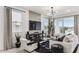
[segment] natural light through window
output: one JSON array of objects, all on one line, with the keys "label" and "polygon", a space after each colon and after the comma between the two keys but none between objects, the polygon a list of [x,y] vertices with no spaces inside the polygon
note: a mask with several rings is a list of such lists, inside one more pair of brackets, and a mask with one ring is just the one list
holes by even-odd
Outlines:
[{"label": "natural light through window", "polygon": [[12,32],[22,32],[22,12],[16,10],[12,10]]},{"label": "natural light through window", "polygon": [[48,33],[48,19],[44,18],[42,21],[42,31],[43,29],[46,34]]},{"label": "natural light through window", "polygon": [[74,33],[74,17],[66,17],[64,18],[56,19],[55,22],[55,32],[65,33],[66,34],[70,33]]}]

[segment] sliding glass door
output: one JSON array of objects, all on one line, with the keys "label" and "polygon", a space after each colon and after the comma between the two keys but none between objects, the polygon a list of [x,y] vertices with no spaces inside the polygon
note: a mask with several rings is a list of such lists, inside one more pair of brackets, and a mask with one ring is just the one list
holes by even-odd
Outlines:
[{"label": "sliding glass door", "polygon": [[70,33],[74,33],[74,16],[70,17],[67,17],[63,18],[55,19],[55,32],[63,33],[67,34]]},{"label": "sliding glass door", "polygon": [[63,22],[61,18],[60,19],[56,19],[54,23],[55,23],[55,34],[62,33],[63,33]]},{"label": "sliding glass door", "polygon": [[67,33],[65,34],[70,33],[74,33],[74,17],[67,17],[69,18],[64,18],[63,22],[64,20],[64,25],[63,23],[64,27],[64,33]]}]

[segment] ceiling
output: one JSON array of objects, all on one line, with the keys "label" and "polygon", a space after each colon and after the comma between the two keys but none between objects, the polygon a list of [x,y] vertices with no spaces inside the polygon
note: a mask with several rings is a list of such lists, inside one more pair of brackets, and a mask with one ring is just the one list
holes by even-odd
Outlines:
[{"label": "ceiling", "polygon": [[[54,7],[53,11],[54,9],[54,16],[56,17],[67,16],[79,14],[79,6],[53,6]],[[47,15],[49,15],[51,11],[51,8],[52,6],[19,6],[22,8],[30,10],[36,12],[40,14]]]}]

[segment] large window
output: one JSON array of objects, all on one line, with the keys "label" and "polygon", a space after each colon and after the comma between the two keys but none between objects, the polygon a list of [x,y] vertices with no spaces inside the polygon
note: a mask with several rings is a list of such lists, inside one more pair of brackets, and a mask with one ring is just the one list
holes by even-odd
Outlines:
[{"label": "large window", "polygon": [[21,12],[17,10],[14,10],[13,8],[12,13],[12,32],[16,32],[14,33],[18,32],[22,32],[22,12]]},{"label": "large window", "polygon": [[41,29],[44,30],[45,33],[48,34],[48,19],[47,18],[43,18],[41,24],[41,26],[42,24]]},{"label": "large window", "polygon": [[62,19],[56,19],[54,23],[55,23],[55,34],[62,33],[63,31],[63,23]]},{"label": "large window", "polygon": [[64,27],[64,32],[67,33],[74,33],[74,17],[70,17],[68,18],[64,18],[64,25],[63,23]]},{"label": "large window", "polygon": [[67,34],[70,33],[74,33],[74,17],[67,17],[65,18],[56,19],[55,22],[55,32],[59,32]]}]

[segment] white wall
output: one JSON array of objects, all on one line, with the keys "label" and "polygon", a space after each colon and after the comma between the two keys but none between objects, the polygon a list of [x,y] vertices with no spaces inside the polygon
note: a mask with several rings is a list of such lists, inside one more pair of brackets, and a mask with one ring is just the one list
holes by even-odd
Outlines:
[{"label": "white wall", "polygon": [[23,15],[23,27],[22,31],[23,33],[23,37],[25,37],[26,32],[29,31],[29,11],[27,9],[26,11]]},{"label": "white wall", "polygon": [[0,6],[0,50],[3,50],[4,48],[4,7]]},{"label": "white wall", "polygon": [[41,21],[41,14],[36,13],[32,11],[29,11],[29,20],[36,21]]}]

